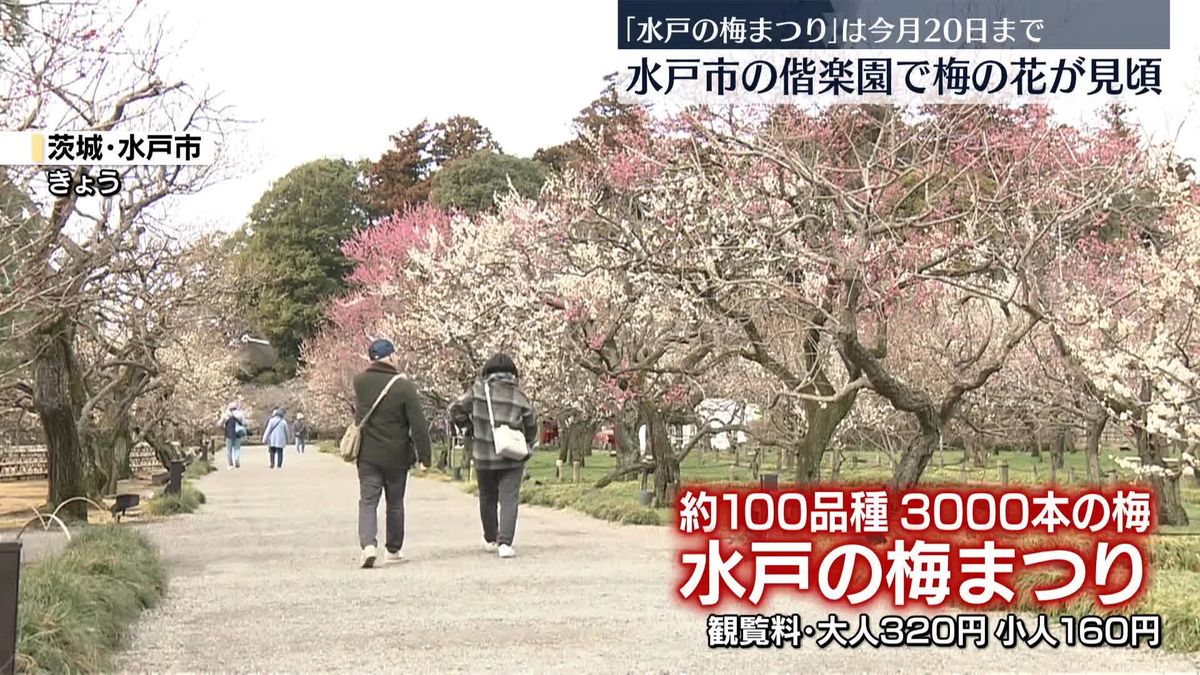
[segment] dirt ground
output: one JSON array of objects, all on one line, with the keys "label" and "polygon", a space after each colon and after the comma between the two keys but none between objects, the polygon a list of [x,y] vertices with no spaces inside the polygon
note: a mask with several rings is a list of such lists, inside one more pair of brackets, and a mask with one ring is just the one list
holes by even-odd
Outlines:
[{"label": "dirt ground", "polygon": [[[0,481],[0,531],[19,528],[34,516],[33,508],[43,511],[48,490],[47,480]],[[139,493],[144,501],[154,494],[155,487],[146,479],[134,479],[119,482],[118,491],[122,493]],[[91,521],[98,522],[109,516],[106,511],[90,517]]]}]

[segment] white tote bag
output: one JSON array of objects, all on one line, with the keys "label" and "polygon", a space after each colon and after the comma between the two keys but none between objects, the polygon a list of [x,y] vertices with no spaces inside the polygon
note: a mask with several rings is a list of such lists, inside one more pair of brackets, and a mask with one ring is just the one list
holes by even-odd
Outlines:
[{"label": "white tote bag", "polygon": [[494,412],[490,395],[490,384],[485,381],[485,395],[487,402],[490,424],[496,453],[501,457],[512,460],[523,460],[529,453],[524,432],[505,425],[497,426],[494,417]]}]

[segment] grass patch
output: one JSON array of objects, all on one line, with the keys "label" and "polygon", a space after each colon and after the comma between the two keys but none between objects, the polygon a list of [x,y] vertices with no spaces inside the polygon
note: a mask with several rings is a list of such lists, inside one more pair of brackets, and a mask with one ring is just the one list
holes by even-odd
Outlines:
[{"label": "grass patch", "polygon": [[535,484],[526,481],[521,490],[521,502],[560,509],[569,508],[603,520],[632,525],[661,525],[669,522],[669,515],[664,515],[665,509],[659,510],[641,506],[635,494],[631,495],[626,486],[611,486],[601,489],[570,484]]},{"label": "grass patch", "polygon": [[207,501],[204,494],[190,482],[184,481],[179,495],[169,495],[160,492],[148,501],[146,505],[146,512],[151,515],[158,516],[166,516],[194,512]]},{"label": "grass patch", "polygon": [[[1121,614],[1158,614],[1163,618],[1163,647],[1176,652],[1200,652],[1200,608],[1195,600],[1200,597],[1200,537],[1153,537],[1150,547],[1148,565],[1150,576],[1146,594],[1133,606],[1119,610]],[[1085,594],[1067,604],[1050,607],[1039,605],[1032,595],[1032,589],[1058,584],[1064,573],[1041,571],[1029,571],[1016,576],[1016,590],[1019,603],[1012,610],[1036,613],[1044,613],[1056,617],[1064,615],[1108,615],[1116,612],[1098,605],[1093,596]]]},{"label": "grass patch", "polygon": [[1183,571],[1194,573],[1200,573],[1200,537],[1159,536],[1154,538],[1150,553],[1148,564],[1153,571],[1164,569]]},{"label": "grass patch", "polygon": [[413,474],[421,478],[433,480],[440,482],[453,482],[453,477],[450,472],[433,469],[423,472],[413,470]]},{"label": "grass patch", "polygon": [[22,672],[102,672],[110,669],[110,656],[120,645],[131,623],[143,609],[154,605],[163,594],[165,578],[157,550],[144,534],[128,526],[111,525],[86,528],[60,553],[23,568],[21,572],[18,622],[17,669]]},{"label": "grass patch", "polygon": [[[1036,458],[1020,451],[988,456],[986,467],[974,467],[962,451],[949,448],[935,453],[921,480],[927,483],[958,483],[965,482],[971,484],[1000,483],[1000,461],[1008,462],[1009,483],[1028,485],[1048,483],[1050,475],[1050,456],[1046,453]],[[756,478],[751,466],[753,458],[748,450],[743,449],[736,454],[730,451],[692,451],[680,466],[684,483],[754,483]],[[846,451],[839,456],[838,482],[887,482],[893,476],[890,461],[884,454],[869,450]],[[584,459],[580,477],[583,483],[594,483],[615,468],[616,460],[605,451],[598,449]],[[540,481],[555,481],[555,463],[559,456],[556,449],[548,447],[537,451],[527,464],[527,472]],[[1057,472],[1058,484],[1070,484],[1069,478],[1074,477],[1074,484],[1082,486],[1086,480],[1086,458],[1081,451],[1064,455],[1064,467]],[[791,473],[777,448],[763,449],[758,459],[760,473],[777,473],[781,483],[787,482]],[[1117,471],[1122,480],[1133,479],[1134,473],[1116,464],[1110,456],[1118,453],[1101,451],[1100,463],[1102,472]],[[823,481],[833,481],[834,452],[829,451],[822,458],[820,476]],[[1185,491],[1192,489],[1200,499],[1200,485],[1189,485],[1186,480],[1181,486]],[[563,474],[569,480],[573,473],[569,461],[563,468]]]},{"label": "grass patch", "polygon": [[318,452],[322,453],[340,455],[340,451],[339,444],[331,440],[321,440],[316,443]]},{"label": "grass patch", "polygon": [[196,459],[189,464],[185,470],[185,477],[191,479],[197,479],[217,470],[212,465],[210,461],[203,459]]},{"label": "grass patch", "polygon": [[1200,595],[1200,537],[1158,536],[1152,539],[1148,564],[1151,573],[1149,591],[1137,608],[1138,612],[1160,614],[1163,618],[1164,644],[1168,649],[1185,652],[1200,652],[1200,604],[1196,603]]},{"label": "grass patch", "polygon": [[[572,509],[602,520],[632,525],[661,525],[669,523],[671,518],[671,509],[656,509],[641,506],[638,500],[638,485],[634,483],[614,483],[603,489],[596,489],[587,483],[578,484],[542,481],[530,478],[523,482],[520,493],[520,503],[525,504],[543,506],[559,509]],[[451,480],[451,473],[430,470],[421,476],[445,482]],[[478,494],[478,484],[473,481],[466,481],[461,486],[464,492],[474,495]],[[537,475],[527,468],[527,475]]]},{"label": "grass patch", "polygon": [[1200,597],[1200,573],[1176,569],[1153,568],[1149,592],[1135,610],[1141,613],[1160,614],[1163,618],[1163,643],[1168,650],[1183,652],[1200,652],[1200,611],[1195,600]]}]

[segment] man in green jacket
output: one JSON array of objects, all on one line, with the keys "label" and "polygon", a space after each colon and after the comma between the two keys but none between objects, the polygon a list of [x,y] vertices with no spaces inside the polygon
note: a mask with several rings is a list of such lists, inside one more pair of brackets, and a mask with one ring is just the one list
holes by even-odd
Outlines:
[{"label": "man in green jacket", "polygon": [[[370,365],[354,378],[356,422],[360,424],[378,398],[379,403],[361,429],[361,443],[357,466],[360,488],[358,529],[361,549],[361,564],[365,569],[374,566],[377,554],[376,541],[378,531],[377,510],[382,490],[386,497],[386,560],[391,563],[401,560],[404,535],[404,499],[409,471],[414,465],[427,466],[431,463],[431,446],[428,429],[419,394],[412,382],[399,373],[394,346],[389,340],[373,341],[368,350]],[[386,387],[388,391],[380,398]]]}]

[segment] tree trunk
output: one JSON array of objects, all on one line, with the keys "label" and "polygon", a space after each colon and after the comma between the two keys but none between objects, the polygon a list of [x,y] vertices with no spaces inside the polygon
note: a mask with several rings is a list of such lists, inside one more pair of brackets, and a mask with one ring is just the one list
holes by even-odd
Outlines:
[{"label": "tree trunk", "polygon": [[[34,387],[33,404],[43,428],[46,443],[49,485],[48,504],[52,509],[71,498],[88,496],[83,450],[78,431],[75,406],[71,394],[71,369],[74,361],[73,348],[73,332],[68,320],[64,319],[57,322],[41,337],[43,341],[33,363]],[[58,513],[63,519],[87,520],[87,505],[83,502],[73,502]]]},{"label": "tree trunk", "polygon": [[559,446],[558,459],[559,463],[564,466],[569,465],[569,461],[572,442],[569,425],[564,425],[561,429],[558,439]]},{"label": "tree trunk", "polygon": [[461,453],[459,466],[463,468],[465,476],[469,473],[469,469],[472,458],[472,439],[468,438],[464,438]]},{"label": "tree trunk", "polygon": [[164,470],[169,470],[173,460],[178,459],[173,446],[157,434],[147,431],[144,436],[144,440],[150,445],[155,455],[156,459]]},{"label": "tree trunk", "polygon": [[585,466],[587,451],[590,447],[596,432],[596,425],[589,423],[575,423],[569,425],[564,429],[560,429],[560,439],[565,436],[569,443],[569,451],[564,459],[564,463],[568,464],[573,461],[579,461],[581,466]]},{"label": "tree trunk", "polygon": [[638,421],[635,421],[635,427],[631,429],[625,421],[619,418],[613,418],[613,433],[617,443],[617,468],[623,469],[638,465],[641,461],[641,455],[637,425]]},{"label": "tree trunk", "polygon": [[967,435],[964,442],[966,454],[971,460],[973,466],[977,468],[984,468],[987,466],[988,452],[986,446],[982,446],[975,437],[971,435]]},{"label": "tree trunk", "polygon": [[113,434],[112,446],[112,456],[113,460],[110,483],[106,488],[106,494],[116,494],[118,481],[132,477],[130,461],[133,444],[133,439],[128,427],[123,427]]},{"label": "tree trunk", "polygon": [[826,424],[821,415],[808,416],[806,430],[796,451],[795,466],[795,480],[798,485],[814,484],[819,481],[821,462],[829,440],[832,434],[832,429]]},{"label": "tree trunk", "polygon": [[666,424],[660,412],[651,405],[644,405],[643,410],[648,429],[648,443],[654,466],[654,506],[658,508],[669,507],[673,497],[668,490],[673,486],[678,486],[680,477],[680,461],[671,446]]},{"label": "tree trunk", "polygon": [[1065,457],[1067,446],[1067,429],[1061,428],[1056,431],[1052,448],[1052,462],[1056,469],[1061,469],[1065,467]]},{"label": "tree trunk", "polygon": [[815,403],[805,405],[805,415],[806,421],[805,432],[799,444],[791,455],[794,455],[795,481],[801,485],[819,482],[821,462],[832,436],[853,405],[854,396],[850,396],[845,400],[822,407]]},{"label": "tree trunk", "polygon": [[122,411],[110,411],[104,416],[105,424],[103,430],[96,430],[93,426],[93,433],[81,433],[81,441],[87,452],[88,484],[91,495],[111,495],[116,493],[118,480],[130,477],[129,456],[133,445],[130,421],[126,410]]},{"label": "tree trunk", "polygon": [[1158,525],[1185,526],[1189,525],[1189,519],[1183,504],[1179,486],[1179,475],[1169,471],[1164,474],[1144,476],[1143,481],[1153,489],[1157,497]]},{"label": "tree trunk", "polygon": [[814,452],[811,448],[806,447],[807,435],[791,454],[796,483],[800,485],[814,484],[819,481],[821,456],[821,452]]},{"label": "tree trunk", "polygon": [[108,437],[108,435],[90,437],[81,444],[85,448],[87,483],[89,495],[110,495],[115,493],[120,469],[119,462],[114,444],[119,442],[119,436]]},{"label": "tree trunk", "polygon": [[1087,478],[1090,485],[1097,486],[1101,485],[1100,464],[1100,446],[1102,435],[1108,420],[1107,415],[1102,411],[1098,415],[1088,420],[1087,425],[1086,452]]},{"label": "tree trunk", "polygon": [[1179,488],[1179,476],[1166,467],[1159,440],[1145,429],[1145,410],[1140,413],[1141,424],[1135,429],[1136,441],[1143,470],[1149,467],[1160,467],[1163,473],[1146,473],[1142,475],[1142,481],[1149,485],[1155,492],[1157,497],[1158,525],[1185,526],[1190,522],[1183,506]]},{"label": "tree trunk", "polygon": [[900,459],[894,471],[892,482],[893,487],[899,490],[906,489],[916,484],[920,479],[938,445],[941,435],[940,427],[923,424],[920,434],[911,439],[903,451]]}]

